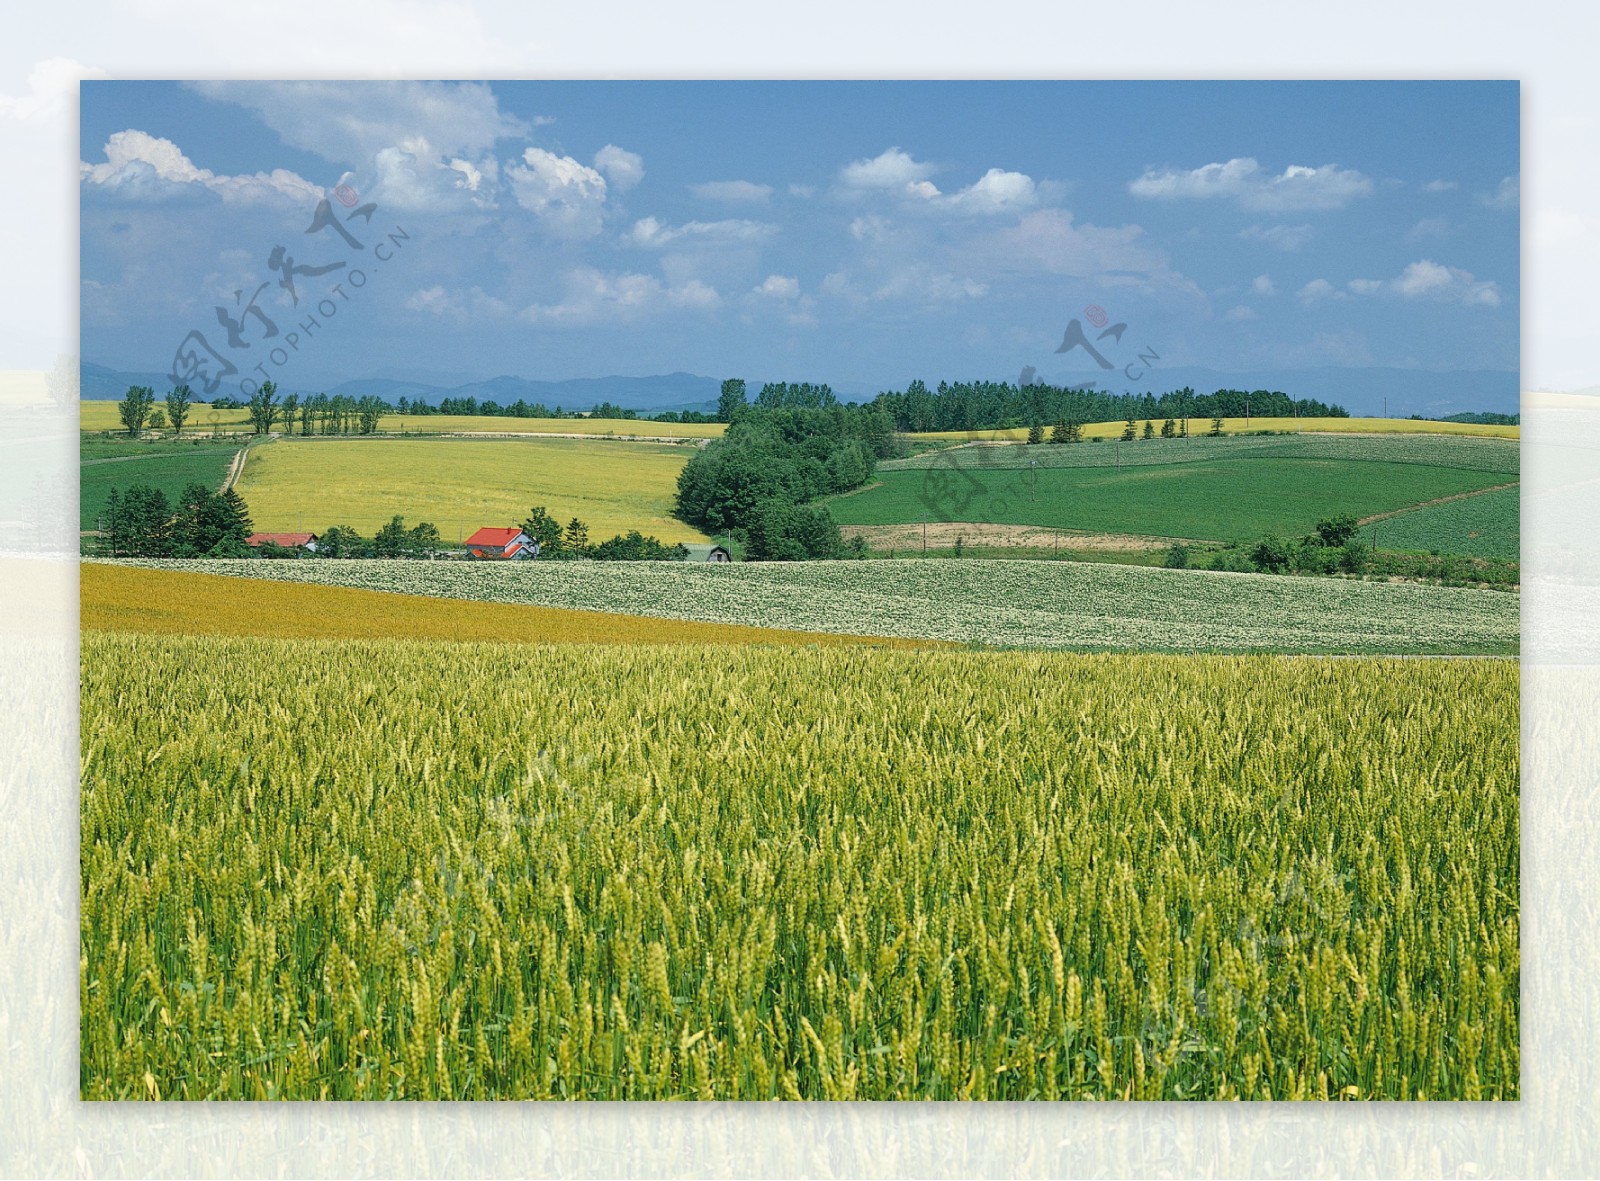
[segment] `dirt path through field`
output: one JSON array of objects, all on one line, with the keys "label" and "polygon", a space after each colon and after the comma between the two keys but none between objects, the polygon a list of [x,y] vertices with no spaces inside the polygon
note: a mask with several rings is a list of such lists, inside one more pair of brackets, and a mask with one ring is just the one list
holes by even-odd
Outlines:
[{"label": "dirt path through field", "polygon": [[221,487],[220,492],[225,493],[232,488],[242,471],[248,446],[239,450],[235,455]]},{"label": "dirt path through field", "polygon": [[1449,502],[1462,500],[1492,492],[1518,487],[1520,480],[1508,483],[1433,499],[1390,511],[1365,517],[1358,521],[1358,526],[1364,526],[1422,508]]},{"label": "dirt path through field", "polygon": [[871,526],[841,525],[841,533],[847,538],[861,536],[873,550],[909,550],[922,548],[925,533],[928,548],[951,549],[959,537],[964,547],[1035,549],[1058,547],[1063,549],[1138,552],[1165,549],[1178,539],[1113,533],[1077,533],[1037,526],[981,523],[916,522],[911,523]]}]

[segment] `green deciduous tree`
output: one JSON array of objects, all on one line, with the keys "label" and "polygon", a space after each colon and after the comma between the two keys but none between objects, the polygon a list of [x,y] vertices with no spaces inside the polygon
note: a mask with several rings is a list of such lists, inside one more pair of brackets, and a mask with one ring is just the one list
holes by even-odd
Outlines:
[{"label": "green deciduous tree", "polygon": [[421,522],[410,530],[406,537],[405,549],[408,556],[415,558],[423,558],[430,557],[442,547],[440,532],[432,522]]},{"label": "green deciduous tree", "polygon": [[1318,521],[1315,527],[1315,537],[1319,545],[1336,548],[1343,546],[1357,532],[1358,520],[1354,515],[1346,513]]},{"label": "green deciduous tree", "polygon": [[561,526],[545,507],[541,505],[531,508],[528,516],[521,524],[520,528],[528,537],[539,543],[541,556],[560,556],[563,551],[563,531]]},{"label": "green deciduous tree", "polygon": [[366,556],[368,548],[366,542],[352,526],[334,525],[325,530],[318,539],[318,555],[332,558],[354,558]]},{"label": "green deciduous tree", "polygon": [[401,515],[395,515],[388,524],[381,527],[373,539],[372,551],[376,558],[395,558],[407,556],[409,543],[409,532]]},{"label": "green deciduous tree", "polygon": [[687,554],[687,548],[680,544],[666,545],[653,536],[642,535],[635,529],[624,535],[617,535],[590,548],[589,556],[597,560],[682,560]]},{"label": "green deciduous tree", "polygon": [[180,384],[169,392],[165,397],[166,416],[174,431],[175,436],[180,436],[190,413],[192,402],[192,392],[187,384]]},{"label": "green deciduous tree", "polygon": [[130,437],[137,437],[147,422],[155,397],[153,388],[144,386],[130,386],[124,398],[118,404],[119,418]]},{"label": "green deciduous tree", "polygon": [[279,411],[279,407],[276,400],[276,384],[269,380],[263,382],[256,392],[251,397],[248,404],[248,412],[255,434],[262,435],[269,434]]}]

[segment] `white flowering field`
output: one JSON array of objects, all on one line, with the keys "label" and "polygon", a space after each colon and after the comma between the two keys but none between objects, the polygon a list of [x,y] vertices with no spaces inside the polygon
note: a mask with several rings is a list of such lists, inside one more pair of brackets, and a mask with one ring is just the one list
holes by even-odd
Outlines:
[{"label": "white flowering field", "polygon": [[1520,595],[1499,591],[1345,580],[1089,564],[967,559],[920,559],[857,562],[745,563],[720,566],[667,563],[542,562],[523,564],[357,560],[243,561],[173,561],[141,563],[218,574],[308,582],[453,598],[541,605],[669,618],[849,634],[928,638],[992,646],[1143,650],[1494,654],[1516,653],[1520,638]]}]

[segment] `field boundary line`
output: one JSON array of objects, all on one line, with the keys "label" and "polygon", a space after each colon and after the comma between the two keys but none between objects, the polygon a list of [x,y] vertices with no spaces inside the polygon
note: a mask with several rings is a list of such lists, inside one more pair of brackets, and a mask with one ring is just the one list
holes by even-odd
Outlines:
[{"label": "field boundary line", "polygon": [[1519,480],[1512,482],[1437,498],[1394,510],[1362,518],[1357,523],[1361,527],[1420,509],[1517,487],[1521,484]]}]

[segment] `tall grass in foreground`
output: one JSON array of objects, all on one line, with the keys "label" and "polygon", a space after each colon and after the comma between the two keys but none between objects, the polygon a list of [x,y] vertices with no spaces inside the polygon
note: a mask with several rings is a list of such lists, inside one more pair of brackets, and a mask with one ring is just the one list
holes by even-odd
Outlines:
[{"label": "tall grass in foreground", "polygon": [[768,649],[476,645],[88,635],[83,636],[81,860],[81,1094],[86,1098],[1517,1098],[1519,1094],[1518,678],[1515,663]]}]

